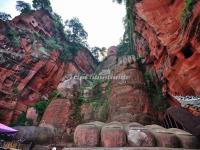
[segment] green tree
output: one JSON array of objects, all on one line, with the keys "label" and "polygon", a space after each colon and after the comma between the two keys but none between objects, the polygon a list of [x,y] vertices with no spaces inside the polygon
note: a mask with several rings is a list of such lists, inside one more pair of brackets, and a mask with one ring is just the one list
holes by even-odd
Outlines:
[{"label": "green tree", "polygon": [[50,103],[52,101],[48,100],[42,100],[40,101],[34,105],[34,107],[36,110],[38,114],[38,120],[41,120],[42,117],[45,111],[45,110]]},{"label": "green tree", "polygon": [[49,0],[33,0],[32,3],[33,8],[37,9],[35,10],[41,10],[39,9],[50,11],[48,12],[52,12],[52,9],[51,4]]},{"label": "green tree", "polygon": [[113,0],[113,2],[117,2],[117,3],[121,4],[123,0]]},{"label": "green tree", "polygon": [[91,47],[91,52],[96,59],[98,60],[99,56],[99,52],[100,48],[98,47],[93,47],[92,49]]},{"label": "green tree", "polygon": [[87,39],[88,35],[86,31],[85,31],[83,26],[81,22],[80,22],[78,18],[73,18],[70,20],[66,20],[65,23],[67,38],[68,41],[75,43],[81,44],[85,46],[87,46]]},{"label": "green tree", "polygon": [[0,12],[0,20],[4,21],[8,21],[11,17],[11,15],[3,12]]},{"label": "green tree", "polygon": [[118,47],[118,53],[117,51],[118,56],[129,55],[129,54],[132,55],[133,53],[133,51],[131,49],[131,45],[132,43],[130,39],[129,34],[130,30],[129,32],[129,27],[128,22],[126,16],[123,21],[124,25],[125,31],[123,35],[123,37],[117,47]]},{"label": "green tree", "polygon": [[30,4],[23,1],[17,1],[16,8],[16,10],[21,12],[22,13],[29,13],[31,10],[31,5]]},{"label": "green tree", "polygon": [[117,51],[118,56],[120,56],[127,55],[130,51],[130,49],[129,44],[130,46],[129,41],[122,39],[119,44],[118,46],[117,44],[118,52]]},{"label": "green tree", "polygon": [[53,38],[49,38],[51,39],[46,39],[45,42],[47,48],[51,50],[61,50],[62,48],[62,46]]},{"label": "green tree", "polygon": [[103,56],[104,58],[106,50],[106,49],[107,48],[103,47],[100,49],[100,53],[102,57]]},{"label": "green tree", "polygon": [[16,48],[20,46],[20,37],[19,32],[14,28],[9,28],[11,27],[7,28],[7,31],[6,31],[8,39],[9,39],[10,43],[12,46],[12,47]]},{"label": "green tree", "polygon": [[189,20],[192,15],[192,11],[194,7],[197,2],[197,0],[184,0],[184,9],[181,17],[181,21],[182,27],[186,27],[188,22],[189,22]]},{"label": "green tree", "polygon": [[63,21],[61,17],[62,16],[57,15],[59,14],[54,13],[52,14],[53,20],[53,21],[55,28],[57,31],[55,35],[57,38],[59,37],[64,40],[66,40],[66,35],[64,29]]},{"label": "green tree", "polygon": [[90,50],[94,57],[98,60],[100,56],[103,56],[104,58],[106,49],[105,47],[101,48],[97,47],[92,47],[94,48],[90,48],[92,49]]},{"label": "green tree", "polygon": [[[129,53],[133,52],[135,54],[133,41],[133,37],[132,35],[134,31],[134,16],[133,11],[134,7],[133,7],[136,1],[137,0],[113,0],[113,2],[116,2],[120,4],[121,4],[123,1],[126,7],[126,15],[124,21],[124,25],[125,29],[124,38],[127,37],[129,41],[128,44],[129,42],[129,51],[132,51],[127,53]],[[127,40],[126,38],[125,40]],[[122,42],[121,44],[123,44]],[[126,42],[125,44],[127,44]],[[124,39],[123,40],[124,42]]]}]

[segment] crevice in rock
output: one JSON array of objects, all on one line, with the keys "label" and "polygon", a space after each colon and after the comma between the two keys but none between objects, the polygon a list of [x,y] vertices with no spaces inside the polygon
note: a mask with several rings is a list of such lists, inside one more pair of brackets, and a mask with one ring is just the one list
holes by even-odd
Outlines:
[{"label": "crevice in rock", "polygon": [[186,59],[190,58],[193,54],[193,49],[191,44],[189,43],[184,46],[186,47],[183,47],[181,51]]}]

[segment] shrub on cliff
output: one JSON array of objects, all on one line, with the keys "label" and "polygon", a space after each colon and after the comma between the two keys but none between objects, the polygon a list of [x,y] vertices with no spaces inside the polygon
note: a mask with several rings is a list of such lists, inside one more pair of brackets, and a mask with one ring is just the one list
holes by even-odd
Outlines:
[{"label": "shrub on cliff", "polygon": [[14,28],[8,28],[7,31],[7,36],[9,40],[11,45],[15,48],[19,47],[20,45],[20,36],[18,31]]},{"label": "shrub on cliff", "polygon": [[63,44],[63,51],[59,52],[61,53],[60,58],[60,59],[64,61],[68,61],[68,60],[72,59],[73,56],[70,50],[70,45],[66,44]]},{"label": "shrub on cliff", "polygon": [[65,23],[67,38],[68,41],[74,43],[82,44],[83,46],[87,46],[87,41],[86,43],[88,35],[86,31],[85,31],[83,26],[81,22],[80,22],[78,18],[73,18],[70,20],[66,20]]},{"label": "shrub on cliff", "polygon": [[11,17],[11,15],[3,12],[0,12],[0,20],[4,21],[8,21]]},{"label": "shrub on cliff", "polygon": [[11,124],[11,126],[27,126],[25,125],[29,126],[33,125],[33,121],[31,119],[27,119],[26,117],[26,113],[24,112],[22,112],[17,119],[18,120],[13,121]]},{"label": "shrub on cliff", "polygon": [[117,3],[121,4],[123,0],[113,0],[113,2],[117,2]]},{"label": "shrub on cliff", "polygon": [[154,109],[154,110],[159,111],[163,111],[167,109],[168,108],[168,104],[166,100],[166,97],[163,95],[162,90],[162,83],[160,82],[156,84],[155,84],[154,80],[155,81],[153,77],[153,74],[149,72],[145,72],[144,77],[146,84],[146,89],[148,94],[151,99],[152,105]]},{"label": "shrub on cliff", "polygon": [[30,4],[23,1],[17,1],[16,8],[16,10],[21,12],[22,13],[29,13],[31,10],[31,5]]},{"label": "shrub on cliff", "polygon": [[51,38],[50,39],[46,39],[45,42],[47,48],[53,50],[53,49],[56,50],[61,50],[62,48],[62,47],[55,39]]},{"label": "shrub on cliff", "polygon": [[[51,38],[47,38],[42,34],[35,32],[33,36],[32,41],[37,40],[41,41],[45,48],[49,50],[56,50],[59,52],[59,56],[60,60],[66,62],[72,58],[79,50],[84,49],[88,46],[86,41],[87,39],[87,33],[84,29],[78,18],[74,18],[70,20],[67,20],[64,26],[61,16],[53,12],[50,1],[48,0],[33,0],[32,3],[33,8],[37,10],[44,10],[45,14],[49,16],[53,24],[53,28],[56,30],[53,30],[53,35]],[[8,30],[8,37],[12,46],[16,48],[20,46],[19,43],[20,38],[21,30],[15,30],[11,28],[11,29]],[[16,9],[22,13],[27,13],[31,12],[31,5],[23,1],[17,1]],[[2,13],[2,20],[8,20],[8,15]]]},{"label": "shrub on cliff", "polygon": [[49,99],[47,100],[42,100],[37,103],[33,106],[36,110],[38,114],[38,116],[37,120],[40,121],[47,107],[51,102],[52,101],[62,96],[61,95],[59,92],[55,91],[54,91],[49,95]]},{"label": "shrub on cliff", "polygon": [[135,54],[134,49],[133,37],[134,27],[134,21],[133,8],[135,1],[136,0],[113,0],[113,2],[116,2],[120,4],[123,2],[125,3],[126,11],[126,16],[125,16],[123,21],[125,30],[123,37],[123,38],[118,46],[118,51],[119,49],[118,54],[119,56],[123,55],[127,55],[127,54],[131,55]]},{"label": "shrub on cliff", "polygon": [[33,0],[32,3],[33,8],[35,8],[37,10],[46,10],[50,12],[52,12],[52,9],[51,4],[49,0]]},{"label": "shrub on cliff", "polygon": [[43,116],[44,112],[49,104],[50,104],[50,100],[42,100],[40,101],[34,105],[34,107],[37,111],[38,115],[38,120],[41,120],[42,116]]},{"label": "shrub on cliff", "polygon": [[105,56],[104,52],[105,54],[106,48],[105,47],[101,48],[98,47],[94,47],[90,49],[91,52],[96,59],[97,61],[101,55],[103,58]]},{"label": "shrub on cliff", "polygon": [[190,16],[191,18],[193,8],[195,4],[197,1],[195,0],[184,0],[184,6],[185,4],[184,10],[181,17],[181,23],[184,28],[186,26],[188,21],[189,21]]},{"label": "shrub on cliff", "polygon": [[129,41],[128,41],[124,39],[122,40],[121,41],[117,46],[118,49],[117,54],[118,56],[129,55],[133,55],[134,54],[132,50],[130,49],[130,45]]},{"label": "shrub on cliff", "polygon": [[54,26],[57,31],[55,34],[57,35],[55,35],[58,39],[58,37],[64,40],[68,39],[66,38],[66,34],[64,30],[65,26],[64,28],[62,17],[61,19],[61,16],[56,13],[54,13],[52,14],[53,22]]}]

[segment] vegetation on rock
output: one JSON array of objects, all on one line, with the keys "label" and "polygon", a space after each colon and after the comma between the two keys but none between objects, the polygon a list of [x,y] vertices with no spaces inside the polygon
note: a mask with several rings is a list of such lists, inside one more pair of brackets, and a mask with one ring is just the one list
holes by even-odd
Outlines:
[{"label": "vegetation on rock", "polygon": [[101,48],[97,47],[92,47],[94,48],[90,48],[92,49],[90,50],[94,57],[98,60],[99,60],[100,55],[104,57],[106,55],[104,53],[106,52],[106,48],[104,47]]},{"label": "vegetation on rock", "polygon": [[[103,81],[105,80],[96,80],[88,79],[84,81],[86,82],[80,89],[80,93],[76,100],[75,101],[75,108],[76,106],[75,113],[75,119],[80,121],[80,123],[83,119],[80,113],[80,108],[83,104],[87,104],[91,106],[92,108],[92,117],[91,119],[103,121],[106,121],[108,116],[108,96],[110,92],[109,80]],[[84,92],[86,91],[84,90],[88,90],[91,92],[92,90],[92,94],[91,97],[85,97]],[[106,84],[105,95],[102,95],[102,89],[101,85],[104,83]]]},{"label": "vegetation on rock", "polygon": [[32,3],[33,8],[35,8],[37,10],[42,10],[40,9],[45,10],[46,10],[50,12],[52,12],[52,9],[51,4],[49,0],[34,0],[32,1],[33,5]]},{"label": "vegetation on rock", "polygon": [[31,119],[27,119],[26,117],[26,113],[24,112],[22,112],[17,119],[17,120],[12,122],[11,125],[12,126],[25,126],[25,125],[29,126],[33,125],[33,121]]},{"label": "vegetation on rock", "polygon": [[[129,54],[138,56],[137,55],[134,49],[134,42],[133,38],[134,28],[135,27],[134,22],[134,17],[133,13],[134,7],[133,7],[136,1],[134,0],[112,0],[120,4],[124,2],[126,7],[126,15],[124,19],[124,24],[125,30],[123,38],[118,46],[118,55],[120,56],[125,55],[129,55]],[[165,100],[165,98],[162,93],[162,83],[154,83],[153,77],[151,73],[147,72],[145,72],[145,68],[143,63],[142,62],[144,59],[144,57],[137,57],[137,61],[139,65],[139,67],[142,71],[144,73],[144,77],[146,81],[146,87],[140,87],[146,89],[152,101],[153,106],[155,110],[160,111],[162,111],[166,109],[168,105],[167,104]],[[186,2],[186,11],[191,10],[191,4],[194,4],[188,1],[194,1],[192,0],[185,0]],[[150,52],[149,48],[147,48],[146,54],[147,56]]]},{"label": "vegetation on rock", "polygon": [[31,10],[31,5],[30,4],[23,1],[17,1],[16,8],[16,10],[21,12],[22,13],[29,13]]},{"label": "vegetation on rock", "polygon": [[118,44],[118,48],[119,52],[118,52],[120,56],[130,54],[130,55],[135,54],[133,40],[134,42],[133,37],[133,35],[132,35],[134,31],[134,16],[132,12],[133,10],[133,6],[135,2],[135,0],[113,0],[113,2],[116,2],[120,4],[123,2],[125,3],[126,9],[126,15],[124,19],[124,25],[125,31],[122,39],[119,45]]},{"label": "vegetation on rock", "polygon": [[9,27],[7,29],[7,36],[10,42],[11,46],[14,46],[12,47],[16,48],[20,46],[20,37],[19,33],[15,28]]},{"label": "vegetation on rock", "polygon": [[87,46],[87,42],[86,42],[88,35],[86,31],[85,31],[83,26],[81,22],[80,22],[78,18],[73,18],[70,20],[66,20],[65,23],[66,30],[67,40],[73,43],[82,44],[83,46]]},{"label": "vegetation on rock", "polygon": [[[64,25],[62,18],[57,14],[53,12],[50,1],[48,0],[33,0],[32,5],[35,10],[41,10],[45,11],[48,16],[52,19],[52,22],[55,28],[54,36],[48,38],[43,35],[39,33],[34,32],[36,33],[33,34],[37,36],[37,38],[33,37],[30,35],[33,39],[35,39],[39,38],[43,43],[45,48],[51,51],[52,50],[56,50],[60,53],[59,57],[61,61],[67,62],[67,61],[72,59],[73,55],[75,55],[79,50],[84,49],[88,49],[89,47],[87,43],[87,38],[88,34],[84,29],[83,25],[82,24],[79,20],[78,18],[73,18],[69,20],[66,20]],[[9,43],[15,48],[19,47],[20,38],[21,30],[16,30],[13,28],[9,28],[7,32],[8,37],[11,42]],[[23,1],[17,1],[16,8],[16,10],[21,12],[23,14],[27,14],[31,12],[34,12],[31,8],[30,4]],[[105,48],[100,49],[96,49],[96,47],[91,49],[94,56],[98,61],[99,56],[99,52],[102,56],[105,49]],[[8,21],[11,17],[10,15],[2,12],[0,12],[0,20],[4,21]]]},{"label": "vegetation on rock", "polygon": [[40,121],[47,107],[51,102],[52,101],[62,96],[61,95],[59,92],[55,91],[54,91],[50,94],[49,99],[45,100],[42,100],[37,103],[33,106],[36,110],[38,114],[38,116],[37,120]]},{"label": "vegetation on rock", "polygon": [[196,2],[198,1],[195,0],[184,0],[184,4],[185,6],[181,17],[181,21],[182,27],[186,27],[187,24],[192,14],[192,11]]},{"label": "vegetation on rock", "polygon": [[53,38],[48,38],[50,39],[46,39],[45,42],[47,48],[53,50],[51,49],[57,50],[61,50],[62,48],[62,46]]},{"label": "vegetation on rock", "polygon": [[146,82],[146,89],[148,94],[151,99],[151,100],[154,110],[159,111],[163,111],[167,109],[168,107],[168,103],[166,101],[166,97],[163,95],[162,90],[162,83],[160,82],[157,84],[154,83],[154,81],[152,73],[148,72],[145,72],[144,77],[144,78]]},{"label": "vegetation on rock", "polygon": [[11,15],[3,12],[0,12],[0,20],[3,21],[8,21],[11,17]]},{"label": "vegetation on rock", "polygon": [[[39,123],[47,107],[50,103],[52,101],[62,96],[61,95],[61,94],[56,91],[54,91],[49,95],[49,99],[45,100],[43,99],[36,103],[35,105],[29,107],[34,107],[36,110],[38,114],[37,120]],[[14,121],[10,124],[13,126],[29,126],[33,125],[33,120],[29,119],[26,118],[26,113],[24,112],[22,112],[17,119],[17,120]]]}]

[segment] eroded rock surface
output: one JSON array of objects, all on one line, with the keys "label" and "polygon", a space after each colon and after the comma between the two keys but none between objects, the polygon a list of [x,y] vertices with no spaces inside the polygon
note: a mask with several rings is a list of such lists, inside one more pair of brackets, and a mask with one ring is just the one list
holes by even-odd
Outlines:
[{"label": "eroded rock surface", "polygon": [[192,148],[193,149],[198,149],[200,146],[198,138],[191,134],[185,131],[175,128],[171,128],[167,130],[175,134],[178,138],[180,142],[181,146],[182,147],[187,149],[191,148],[190,149]]},{"label": "eroded rock surface", "polygon": [[143,126],[142,124],[135,122],[128,123],[123,124],[119,122],[104,123],[98,122],[90,122],[92,123],[87,123],[79,125],[76,129],[76,131],[74,135],[74,139],[77,146],[92,147],[96,147],[100,141],[101,144],[100,147],[108,147],[106,148],[113,147],[152,147],[155,149],[159,147],[158,149],[162,147],[171,148],[182,148],[197,149],[200,147],[198,138],[185,131],[176,128],[166,129],[163,127],[156,125],[149,125]]},{"label": "eroded rock surface", "polygon": [[154,137],[150,131],[143,127],[132,127],[127,129],[127,138],[129,146],[134,147],[154,147],[156,145],[156,141]]},{"label": "eroded rock surface", "polygon": [[100,122],[91,122],[93,123],[83,124],[82,124],[76,127],[74,134],[74,143],[79,147],[95,147],[100,146],[100,137],[101,129],[104,124]]},{"label": "eroded rock surface", "polygon": [[[16,17],[7,23],[0,21],[0,73],[1,77],[0,82],[0,107],[1,111],[0,120],[3,123],[8,124],[17,119],[20,114],[27,111],[28,106],[33,105],[38,102],[42,98],[47,98],[57,87],[61,80],[66,74],[83,72],[86,73],[92,73],[94,70],[96,65],[96,61],[88,50],[83,48],[77,51],[70,60],[63,60],[63,54],[60,54],[60,50],[56,49],[48,48],[47,40],[51,40],[57,36],[61,36],[58,30],[55,26],[52,14],[46,12],[41,10],[42,11],[33,11],[28,14],[24,14]],[[61,37],[61,42],[64,44],[70,44],[66,41],[63,41]]]},{"label": "eroded rock surface", "polygon": [[101,133],[101,145],[104,147],[122,147],[126,145],[126,137],[125,132],[123,128],[123,125],[121,123],[117,122],[112,122],[103,126]]},{"label": "eroded rock surface", "polygon": [[49,144],[53,143],[56,136],[57,136],[57,132],[56,129],[51,127],[52,128],[43,127],[30,126],[26,127],[15,127],[18,131],[18,132],[15,138],[20,141],[23,142],[31,142],[35,144]]},{"label": "eroded rock surface", "polygon": [[68,123],[70,123],[71,116],[72,112],[72,105],[70,101],[71,100],[65,99],[56,99],[51,102],[45,111],[45,112],[41,120],[40,126],[51,125],[56,128],[63,130],[64,130]]},{"label": "eroded rock surface", "polygon": [[152,133],[155,137],[157,142],[157,146],[160,147],[164,147],[177,148],[181,147],[180,144],[180,142],[176,135],[174,135],[174,134],[170,132],[165,129],[154,129],[150,131],[152,132]]},{"label": "eroded rock surface", "polygon": [[[186,26],[183,26],[181,22],[183,20],[182,16],[184,12],[185,5],[183,0],[167,0],[163,2],[156,0],[144,0],[136,2],[134,11],[135,13],[135,28],[136,32],[141,33],[134,36],[135,40],[135,47],[139,57],[145,57],[146,65],[146,71],[150,73],[155,77],[154,81],[158,80],[163,82],[163,93],[170,95],[180,95],[184,96],[189,95],[199,95],[200,91],[200,80],[198,76],[200,72],[199,65],[199,49],[200,44],[199,39],[199,30],[200,32],[199,24],[200,4],[198,0],[191,11],[191,15],[186,23],[185,21]],[[169,99],[172,105],[177,105],[178,103],[171,97]],[[190,111],[194,113],[200,115],[199,111],[195,110],[191,108]]]},{"label": "eroded rock surface", "polygon": [[111,80],[110,87],[111,91],[110,92],[108,103],[109,101],[109,120],[113,121],[128,122],[136,121],[145,124],[151,123],[152,120],[150,115],[148,114],[152,111],[151,110],[150,100],[145,90],[145,81],[144,81],[142,72],[140,71],[137,63],[134,57],[135,56],[126,56],[128,57],[123,57],[118,59],[118,63],[115,67],[113,74],[114,77],[118,77],[118,79]]}]

